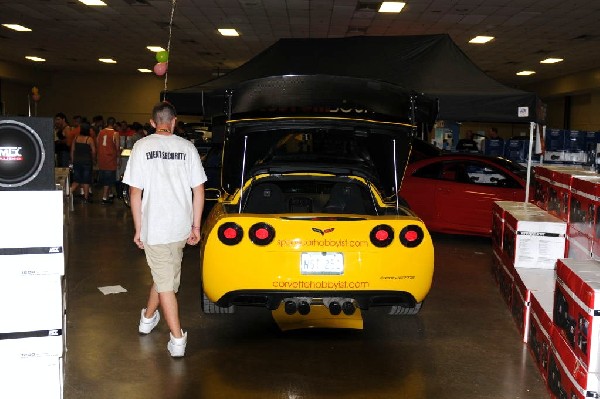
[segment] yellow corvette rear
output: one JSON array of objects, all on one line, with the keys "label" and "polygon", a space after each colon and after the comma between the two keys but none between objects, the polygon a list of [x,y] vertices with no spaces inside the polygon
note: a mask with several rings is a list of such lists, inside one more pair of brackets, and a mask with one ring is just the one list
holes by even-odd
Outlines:
[{"label": "yellow corvette rear", "polygon": [[[275,180],[263,176],[255,180],[249,195],[249,201],[258,201],[258,204],[245,203],[249,213],[228,213],[227,208],[238,209],[235,205],[224,201],[215,206],[204,229],[202,255],[204,295],[218,306],[244,305],[263,306],[273,310],[284,304],[288,313],[310,313],[310,305],[323,304],[334,314],[354,312],[355,306],[365,310],[373,306],[396,306],[406,309],[414,309],[427,295],[432,283],[434,253],[431,239],[423,223],[406,208],[400,207],[397,214],[393,207],[384,207],[376,193],[366,193],[377,200],[373,203],[367,199],[364,214],[322,213],[334,199],[330,195],[340,183],[345,187],[368,190],[368,185],[360,178],[337,178],[333,176],[304,176],[296,174],[290,177],[280,176]],[[307,188],[310,182],[324,191],[318,193],[311,189],[301,193],[296,189],[275,194],[276,183],[289,187],[291,181],[303,183],[294,185]],[[319,213],[290,213],[290,204],[303,203],[313,206],[323,205]],[[268,201],[276,201],[288,207],[285,213],[251,213],[253,205],[259,211],[273,207]],[[380,215],[369,215],[365,213],[389,213]]]}]

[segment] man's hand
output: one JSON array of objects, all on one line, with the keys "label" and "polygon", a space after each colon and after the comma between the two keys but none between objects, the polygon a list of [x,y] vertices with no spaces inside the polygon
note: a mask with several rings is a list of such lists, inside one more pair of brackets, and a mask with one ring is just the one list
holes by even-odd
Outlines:
[{"label": "man's hand", "polygon": [[139,247],[137,248],[144,249],[144,245],[140,238],[140,233],[136,231],[136,232],[133,239],[134,243]]},{"label": "man's hand", "polygon": [[187,244],[192,245],[197,245],[200,239],[200,232],[199,228],[195,228],[193,227],[187,240]]}]

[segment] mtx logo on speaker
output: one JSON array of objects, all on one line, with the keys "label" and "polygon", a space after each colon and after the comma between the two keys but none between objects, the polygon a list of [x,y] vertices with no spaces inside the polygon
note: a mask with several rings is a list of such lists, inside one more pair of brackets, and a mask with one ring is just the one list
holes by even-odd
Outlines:
[{"label": "mtx logo on speaker", "polygon": [[5,161],[18,161],[23,160],[23,155],[21,154],[22,148],[23,147],[0,147],[0,160]]}]

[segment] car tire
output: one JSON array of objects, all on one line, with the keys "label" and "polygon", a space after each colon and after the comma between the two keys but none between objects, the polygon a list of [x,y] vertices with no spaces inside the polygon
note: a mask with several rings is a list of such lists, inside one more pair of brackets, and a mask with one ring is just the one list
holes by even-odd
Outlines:
[{"label": "car tire", "polygon": [[391,307],[389,312],[387,313],[390,315],[397,316],[401,316],[414,315],[418,314],[421,309],[423,302],[418,302],[414,307],[394,306]]},{"label": "car tire", "polygon": [[235,313],[235,306],[223,307],[219,306],[210,300],[202,290],[202,296],[201,307],[202,311],[206,314],[231,314]]}]

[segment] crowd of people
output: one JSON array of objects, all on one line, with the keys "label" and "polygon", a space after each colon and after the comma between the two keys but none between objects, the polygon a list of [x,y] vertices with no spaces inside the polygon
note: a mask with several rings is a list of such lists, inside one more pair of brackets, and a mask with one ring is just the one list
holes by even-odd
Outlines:
[{"label": "crowd of people", "polygon": [[114,200],[114,189],[121,160],[120,154],[123,149],[132,147],[136,141],[154,132],[154,128],[148,123],[144,125],[138,122],[130,124],[123,120],[119,122],[113,117],[109,117],[105,120],[102,115],[94,116],[90,122],[86,117],[75,115],[69,121],[64,113],[58,112],[54,118],[55,162],[56,167],[70,167],[72,172],[70,193],[76,194],[78,188],[82,189],[77,195],[81,197],[86,204],[92,202],[91,196],[93,183],[97,182],[102,188],[102,198],[101,203],[107,205],[112,204]]}]

